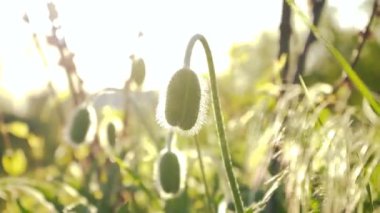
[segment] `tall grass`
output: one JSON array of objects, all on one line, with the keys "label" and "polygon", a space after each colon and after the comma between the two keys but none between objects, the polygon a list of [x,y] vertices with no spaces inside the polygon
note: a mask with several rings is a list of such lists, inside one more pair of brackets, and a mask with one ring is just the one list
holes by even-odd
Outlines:
[{"label": "tall grass", "polygon": [[[329,101],[331,86],[324,84],[318,84],[310,88],[302,88],[302,86],[289,86],[273,111],[265,116],[269,117],[273,120],[267,125],[258,129],[258,133],[251,133],[257,135],[255,146],[251,152],[255,152],[260,149],[265,151],[260,156],[265,159],[267,155],[277,156],[280,160],[281,168],[279,173],[269,183],[266,190],[267,195],[260,201],[253,204],[250,210],[255,211],[264,210],[265,206],[270,204],[268,196],[272,196],[276,193],[280,193],[279,186],[283,186],[285,209],[290,212],[367,212],[372,204],[367,189],[373,187],[370,179],[380,160],[380,149],[378,126],[372,125],[358,107],[348,106],[344,100]],[[279,147],[278,153],[271,153],[271,146]],[[269,160],[262,160],[264,167],[269,167]],[[251,122],[257,122],[254,118]],[[268,147],[264,149],[265,143]],[[272,191],[277,188],[277,192]],[[264,129],[264,133],[260,130]]]}]

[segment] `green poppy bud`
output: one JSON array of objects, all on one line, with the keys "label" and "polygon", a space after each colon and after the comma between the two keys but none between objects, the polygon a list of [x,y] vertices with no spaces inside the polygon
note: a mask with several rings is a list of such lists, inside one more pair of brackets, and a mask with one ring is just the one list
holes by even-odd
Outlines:
[{"label": "green poppy bud", "polygon": [[101,121],[99,129],[99,138],[101,147],[107,151],[113,150],[116,145],[118,138],[123,127],[123,124],[121,120],[117,118],[106,118]]},{"label": "green poppy bud", "polygon": [[180,165],[177,157],[174,153],[170,152],[166,152],[165,154],[161,156],[159,167],[160,171],[159,170],[160,178],[160,183],[163,190],[167,193],[172,193],[174,194],[178,192],[180,188]]},{"label": "green poppy bud", "polygon": [[86,106],[88,107],[79,107],[74,113],[69,126],[68,131],[68,140],[74,145],[78,145],[84,143],[88,143],[93,141],[95,136],[96,130],[97,121],[96,116],[96,112],[94,108],[90,106]]},{"label": "green poppy bud", "polygon": [[115,126],[111,121],[107,126],[107,138],[110,145],[111,146],[113,147],[115,145],[116,141],[116,130]]},{"label": "green poppy bud", "polygon": [[184,183],[186,167],[184,159],[182,155],[177,151],[172,151],[174,150],[169,151],[165,149],[161,151],[160,157],[158,160],[156,175],[158,187],[161,195],[164,198],[171,198],[176,196],[182,191],[184,187]]},{"label": "green poppy bud", "polygon": [[130,57],[132,61],[131,73],[130,78],[131,81],[136,83],[138,86],[142,85],[143,82],[145,78],[145,64],[143,59],[141,58],[137,58],[133,55]]},{"label": "green poppy bud", "polygon": [[206,112],[206,103],[207,97],[204,86],[195,72],[187,68],[182,68],[173,75],[167,88],[164,106],[164,119],[163,124],[178,129],[182,132],[190,135],[195,134],[199,131],[204,119]]}]

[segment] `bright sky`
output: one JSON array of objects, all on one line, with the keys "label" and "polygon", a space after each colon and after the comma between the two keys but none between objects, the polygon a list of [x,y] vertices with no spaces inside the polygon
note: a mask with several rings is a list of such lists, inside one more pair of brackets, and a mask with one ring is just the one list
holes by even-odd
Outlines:
[{"label": "bright sky", "polygon": [[[229,50],[232,44],[242,42],[253,41],[263,30],[277,32],[281,13],[281,1],[277,0],[256,1],[246,0],[186,0],[178,1],[162,0],[158,1],[138,0],[134,1],[118,0],[81,1],[75,0],[56,0],[59,18],[63,29],[62,34],[66,39],[69,47],[75,54],[75,60],[79,74],[85,82],[85,88],[89,91],[94,92],[106,87],[122,87],[125,81],[129,77],[130,65],[129,55],[136,53],[142,56],[145,60],[147,71],[145,89],[155,89],[162,85],[169,76],[182,66],[185,48],[190,37],[197,32],[205,35],[209,42],[214,56],[216,69],[220,71],[227,70],[229,63]],[[46,0],[26,0],[22,1],[4,0],[0,2],[0,88],[8,90],[16,100],[31,92],[45,87],[47,80],[51,79],[58,90],[68,89],[64,71],[57,66],[58,54],[56,50],[44,44],[44,36],[50,32],[51,28],[46,7]],[[337,7],[337,15],[341,25],[345,27],[363,27],[368,17],[359,7],[362,1],[333,0],[328,3]],[[45,67],[32,42],[32,32],[37,33],[48,62]],[[206,62],[202,53],[193,52],[193,70],[206,71]],[[31,25],[25,24],[22,20],[24,12],[28,13]],[[138,40],[137,36],[140,31],[144,33],[143,39]],[[302,7],[306,8],[304,0],[298,0]]]}]

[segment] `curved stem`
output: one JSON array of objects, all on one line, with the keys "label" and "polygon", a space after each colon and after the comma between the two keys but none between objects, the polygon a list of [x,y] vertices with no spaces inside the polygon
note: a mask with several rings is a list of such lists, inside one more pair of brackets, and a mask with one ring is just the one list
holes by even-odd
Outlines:
[{"label": "curved stem", "polygon": [[207,59],[211,87],[212,97],[213,106],[219,140],[221,150],[222,158],[227,176],[230,188],[234,199],[235,207],[238,213],[242,213],[244,209],[239,190],[238,186],[237,181],[233,172],[230,153],[224,129],[223,122],[219,100],[217,88],[216,77],[214,65],[212,55],[207,41],[203,35],[197,34],[191,38],[188,44],[184,61],[184,66],[189,68],[190,64],[190,60],[192,52],[194,45],[197,40],[201,42],[205,52]]},{"label": "curved stem", "polygon": [[206,178],[204,167],[204,164],[202,159],[202,155],[199,143],[198,136],[199,135],[195,135],[194,138],[194,140],[196,147],[199,163],[201,171],[201,173],[204,185],[206,195],[207,199],[207,203],[209,210],[210,213],[214,213],[215,212],[214,205],[212,201],[212,199],[209,191],[208,184]]}]

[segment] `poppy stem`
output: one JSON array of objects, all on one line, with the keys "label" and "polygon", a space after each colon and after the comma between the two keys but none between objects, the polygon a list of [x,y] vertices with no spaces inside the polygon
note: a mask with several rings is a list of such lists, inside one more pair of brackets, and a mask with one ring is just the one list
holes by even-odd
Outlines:
[{"label": "poppy stem", "polygon": [[226,137],[224,128],[223,121],[219,99],[218,95],[216,77],[214,65],[212,56],[210,48],[207,41],[203,35],[197,34],[191,38],[188,44],[185,55],[184,62],[184,67],[190,67],[190,62],[192,51],[196,41],[200,41],[202,45],[206,54],[209,71],[209,76],[210,80],[214,113],[218,135],[222,158],[224,165],[228,181],[234,200],[235,208],[238,213],[243,213],[244,211],[243,203],[240,194],[237,181],[233,171],[230,153]]}]

